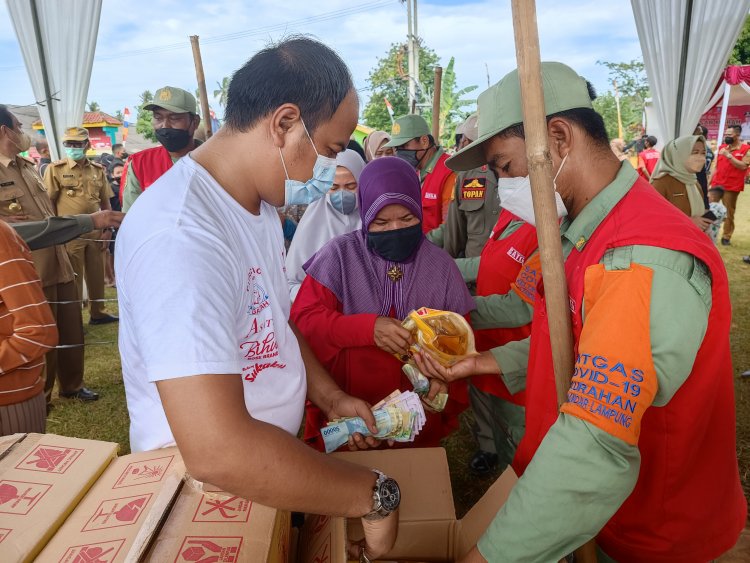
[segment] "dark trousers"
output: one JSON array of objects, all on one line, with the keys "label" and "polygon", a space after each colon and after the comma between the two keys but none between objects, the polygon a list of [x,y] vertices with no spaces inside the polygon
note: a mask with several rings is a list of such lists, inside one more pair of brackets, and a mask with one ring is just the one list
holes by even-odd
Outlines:
[{"label": "dark trousers", "polygon": [[[80,390],[83,385],[84,355],[84,349],[82,345],[84,341],[81,307],[75,282],[71,281],[66,283],[52,285],[44,288],[44,292],[56,321],[59,334],[59,345],[76,345],[70,348],[54,349],[46,354],[46,373],[45,394],[49,403],[56,378],[59,382],[59,392],[64,393],[72,393]],[[54,302],[71,301],[76,303],[60,304]]]}]

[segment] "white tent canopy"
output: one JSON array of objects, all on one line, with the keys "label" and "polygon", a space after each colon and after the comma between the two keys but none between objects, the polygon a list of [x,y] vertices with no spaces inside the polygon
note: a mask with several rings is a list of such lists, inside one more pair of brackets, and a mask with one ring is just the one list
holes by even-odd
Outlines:
[{"label": "white tent canopy", "polygon": [[659,131],[664,141],[692,133],[712,95],[750,9],[750,0],[736,0],[721,2],[713,0],[631,0],[653,101],[649,131]]},{"label": "white tent canopy", "polygon": [[89,86],[103,0],[7,0],[8,8],[21,49],[53,159],[59,158],[63,153],[60,141],[66,127],[81,126]]}]

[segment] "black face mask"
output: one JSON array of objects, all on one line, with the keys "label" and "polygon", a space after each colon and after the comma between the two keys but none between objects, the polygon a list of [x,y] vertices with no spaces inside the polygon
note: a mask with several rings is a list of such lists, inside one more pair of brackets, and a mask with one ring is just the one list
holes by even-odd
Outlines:
[{"label": "black face mask", "polygon": [[724,143],[728,145],[732,145],[734,142],[734,137],[730,136],[726,136],[724,139]]},{"label": "black face mask", "polygon": [[186,148],[190,142],[192,137],[187,130],[170,128],[155,129],[155,134],[159,142],[170,152],[178,152]]},{"label": "black face mask", "polygon": [[[396,149],[396,157],[400,158],[409,164],[416,169],[421,163],[430,147],[426,149],[415,150],[403,149]],[[420,152],[424,153],[418,158],[416,154]]]},{"label": "black face mask", "polygon": [[367,232],[367,242],[368,248],[384,259],[393,262],[403,262],[412,256],[418,247],[423,237],[421,223],[415,225],[400,229],[378,232]]}]

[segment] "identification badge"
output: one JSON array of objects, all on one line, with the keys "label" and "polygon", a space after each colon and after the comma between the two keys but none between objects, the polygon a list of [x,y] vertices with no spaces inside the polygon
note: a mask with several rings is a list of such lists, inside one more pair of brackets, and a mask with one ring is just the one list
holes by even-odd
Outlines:
[{"label": "identification badge", "polygon": [[461,199],[466,200],[483,200],[485,196],[486,184],[486,178],[470,178],[465,181],[461,189]]}]

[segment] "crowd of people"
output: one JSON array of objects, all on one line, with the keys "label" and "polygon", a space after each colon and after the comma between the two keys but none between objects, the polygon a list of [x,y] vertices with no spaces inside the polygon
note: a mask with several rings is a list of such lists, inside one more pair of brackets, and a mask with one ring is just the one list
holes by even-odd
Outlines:
[{"label": "crowd of people", "polygon": [[[540,255],[531,192],[517,69],[480,95],[477,110],[456,131],[455,147],[442,147],[421,115],[400,116],[389,131],[371,132],[361,147],[351,140],[360,108],[347,65],[323,43],[297,36],[260,51],[235,73],[228,90],[224,126],[203,144],[194,137],[200,121],[194,96],[185,90],[165,85],[148,105],[159,145],[128,156],[121,145],[95,163],[87,160],[88,134],[83,127],[68,128],[63,139],[67,158],[52,163],[39,143],[40,163],[19,156],[32,143],[11,111],[0,105],[0,345],[0,433],[44,430],[45,408],[57,377],[62,397],[95,400],[99,395],[83,386],[82,279],[86,279],[91,325],[120,321],[119,340],[133,452],[178,445],[191,476],[253,501],[284,509],[362,518],[366,538],[350,546],[350,555],[363,562],[386,554],[396,538],[400,491],[393,478],[325,455],[320,430],[329,420],[356,415],[377,431],[370,407],[396,389],[411,390],[402,362],[409,355],[431,383],[427,399],[449,393],[444,410],[432,411],[413,446],[435,446],[457,427],[458,414],[472,408],[478,447],[468,466],[480,476],[512,466],[520,478],[502,509],[464,561],[557,561],[594,537],[600,561],[708,561],[731,549],[745,523],[747,508],[737,469],[728,280],[715,243],[731,244],[737,196],[744,186],[750,148],[740,141],[741,128],[730,128],[712,166],[704,130],[668,142],[660,152],[656,138],[644,135],[635,168],[630,164],[625,143],[609,140],[602,117],[593,110],[594,88],[571,68],[560,63],[542,63],[548,138],[572,320],[576,364],[565,403],[557,403]],[[410,312],[423,307],[456,313],[469,322],[478,351],[451,366],[411,347],[414,335],[401,324]],[[120,319],[103,308],[105,279],[116,280]],[[393,447],[357,433],[348,440],[350,449]]]}]

